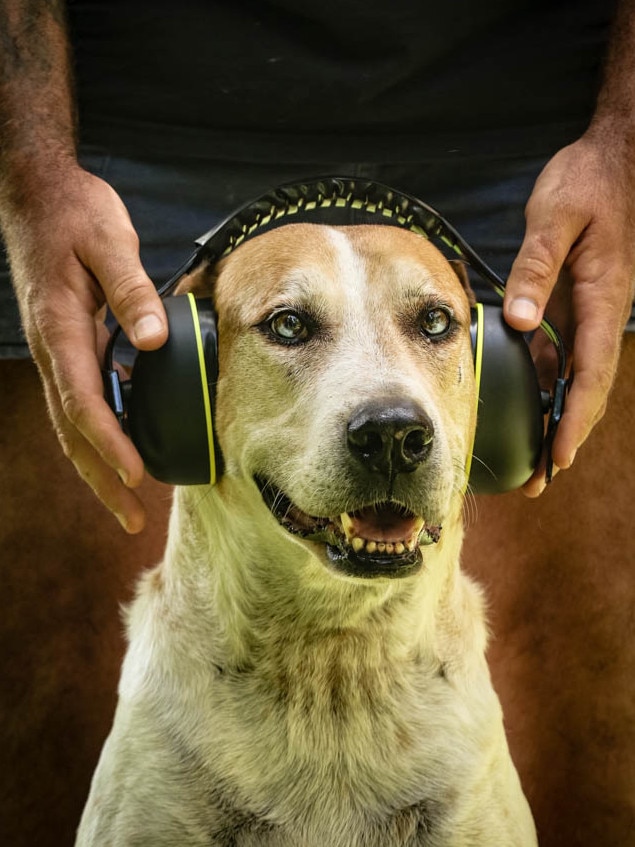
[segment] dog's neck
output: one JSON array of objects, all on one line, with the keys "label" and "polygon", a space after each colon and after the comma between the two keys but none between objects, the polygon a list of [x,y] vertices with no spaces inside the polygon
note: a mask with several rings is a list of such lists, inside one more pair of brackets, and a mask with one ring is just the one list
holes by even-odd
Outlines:
[{"label": "dog's neck", "polygon": [[465,632],[465,604],[480,603],[480,595],[458,571],[462,532],[461,505],[458,501],[438,544],[424,549],[424,564],[419,574],[403,579],[350,579],[333,572],[307,545],[288,534],[253,496],[253,489],[225,479],[216,488],[177,488],[164,567],[164,577],[171,604],[186,596],[188,604],[198,609],[197,624],[201,629],[200,637],[213,641],[221,662],[236,666],[252,665],[254,655],[274,652],[293,641],[306,661],[308,647],[339,645],[345,652],[346,637],[371,645],[384,642],[387,628],[392,632],[389,647],[373,648],[392,652],[382,660],[444,662],[446,651],[456,655],[456,638],[463,640],[465,653],[484,650],[484,631]]}]

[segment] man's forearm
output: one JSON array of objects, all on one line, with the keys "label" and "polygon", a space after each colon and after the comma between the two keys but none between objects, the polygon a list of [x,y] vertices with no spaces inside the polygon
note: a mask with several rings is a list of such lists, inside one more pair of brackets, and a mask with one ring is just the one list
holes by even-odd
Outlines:
[{"label": "man's forearm", "polygon": [[75,158],[75,116],[70,54],[65,21],[64,0],[0,0],[0,201],[0,211],[21,206],[36,184],[54,177],[58,169]]},{"label": "man's forearm", "polygon": [[605,63],[603,83],[599,91],[595,113],[591,123],[590,133],[599,134],[608,146],[607,155],[613,145],[619,147],[623,153],[625,144],[632,152],[635,160],[635,0],[620,0],[614,20]]}]

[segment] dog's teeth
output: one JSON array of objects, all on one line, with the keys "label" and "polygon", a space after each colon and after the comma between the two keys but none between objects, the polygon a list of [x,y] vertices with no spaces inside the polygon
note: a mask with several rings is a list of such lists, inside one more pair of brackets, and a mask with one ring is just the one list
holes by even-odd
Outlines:
[{"label": "dog's teeth", "polygon": [[388,555],[403,555],[406,551],[414,553],[419,543],[419,538],[425,527],[425,521],[419,517],[414,523],[412,532],[408,538],[394,542],[371,540],[366,539],[356,534],[354,520],[349,513],[341,513],[339,519],[347,541],[355,553],[365,552],[370,555],[377,553]]},{"label": "dog's teeth", "polygon": [[354,523],[348,513],[342,513],[340,516],[340,520],[342,524],[343,529],[346,536],[350,541],[354,536]]}]

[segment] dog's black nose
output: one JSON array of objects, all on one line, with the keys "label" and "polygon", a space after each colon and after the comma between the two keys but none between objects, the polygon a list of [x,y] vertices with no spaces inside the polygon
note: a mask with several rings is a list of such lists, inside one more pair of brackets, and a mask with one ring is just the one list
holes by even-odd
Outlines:
[{"label": "dog's black nose", "polygon": [[429,454],[434,436],[434,426],[428,415],[419,407],[414,404],[404,403],[393,404],[379,403],[372,403],[357,410],[348,423],[347,434],[348,445],[351,452],[367,469],[390,476],[400,472],[412,472],[423,463]]}]

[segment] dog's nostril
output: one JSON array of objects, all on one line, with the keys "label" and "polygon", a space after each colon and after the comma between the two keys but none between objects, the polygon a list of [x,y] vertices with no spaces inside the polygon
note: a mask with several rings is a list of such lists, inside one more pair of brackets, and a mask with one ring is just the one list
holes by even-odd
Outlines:
[{"label": "dog's nostril", "polygon": [[383,404],[372,404],[357,411],[349,422],[347,435],[349,450],[368,469],[386,474],[414,471],[428,456],[434,436],[433,424],[428,415],[416,406],[407,405],[387,406]]},{"label": "dog's nostril", "polygon": [[383,455],[385,447],[385,442],[381,432],[373,425],[364,425],[359,428],[349,428],[349,445],[359,452],[362,456],[370,458]]},{"label": "dog's nostril", "polygon": [[407,461],[421,461],[427,453],[433,439],[433,435],[430,429],[420,426],[407,432],[403,438],[401,451]]}]

